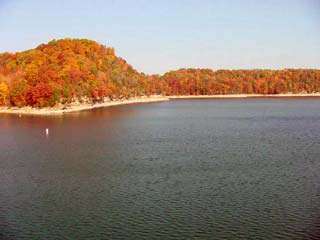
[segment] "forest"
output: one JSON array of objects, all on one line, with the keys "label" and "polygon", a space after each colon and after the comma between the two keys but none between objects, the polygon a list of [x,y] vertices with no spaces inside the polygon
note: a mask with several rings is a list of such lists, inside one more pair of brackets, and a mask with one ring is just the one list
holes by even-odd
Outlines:
[{"label": "forest", "polygon": [[83,102],[101,102],[106,100],[123,99],[140,96],[159,95],[202,95],[225,94],[269,94],[292,93],[311,93],[320,92],[320,69],[250,70],[219,70],[215,71],[208,69],[182,69],[168,72],[162,75],[148,75],[137,71],[123,59],[116,56],[113,48],[106,47],[94,41],[85,39],[63,39],[59,40],[53,40],[46,44],[42,44],[34,49],[15,53],[0,53],[0,106],[13,106],[18,107],[29,106],[41,108],[71,103],[76,101]]}]

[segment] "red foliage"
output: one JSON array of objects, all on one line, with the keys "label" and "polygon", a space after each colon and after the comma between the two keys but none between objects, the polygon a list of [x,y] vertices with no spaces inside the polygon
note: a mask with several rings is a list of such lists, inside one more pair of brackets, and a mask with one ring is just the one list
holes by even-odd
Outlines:
[{"label": "red foliage", "polygon": [[39,83],[31,88],[30,86],[26,94],[26,101],[28,105],[36,107],[46,107],[52,105],[53,105],[53,98],[52,100],[53,91],[52,87],[50,85],[43,83]]}]

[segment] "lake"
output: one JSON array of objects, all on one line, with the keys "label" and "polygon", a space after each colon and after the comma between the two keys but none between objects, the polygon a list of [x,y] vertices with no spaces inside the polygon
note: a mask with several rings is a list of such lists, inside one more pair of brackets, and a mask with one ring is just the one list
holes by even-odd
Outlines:
[{"label": "lake", "polygon": [[[255,98],[251,99],[222,99],[176,100],[167,102],[121,106],[48,117],[0,115],[0,239],[318,239],[320,235],[320,98]],[[47,127],[50,134],[44,134]]]}]

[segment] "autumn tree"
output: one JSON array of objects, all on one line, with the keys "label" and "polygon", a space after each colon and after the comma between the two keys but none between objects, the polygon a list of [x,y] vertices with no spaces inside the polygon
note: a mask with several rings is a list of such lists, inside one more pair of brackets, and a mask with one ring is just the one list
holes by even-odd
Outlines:
[{"label": "autumn tree", "polygon": [[9,94],[9,90],[8,86],[6,82],[0,82],[0,105],[6,105],[8,100]]}]

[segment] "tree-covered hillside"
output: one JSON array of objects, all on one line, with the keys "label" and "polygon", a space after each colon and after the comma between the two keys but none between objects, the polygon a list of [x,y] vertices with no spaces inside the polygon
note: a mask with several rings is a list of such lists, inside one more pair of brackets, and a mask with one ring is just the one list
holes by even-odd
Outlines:
[{"label": "tree-covered hillside", "polygon": [[292,93],[309,93],[320,92],[320,70],[304,69],[267,70],[221,70],[215,71],[208,69],[179,69],[181,70],[168,72],[162,76],[162,80],[168,84],[168,95],[204,95],[227,94],[269,94]]},{"label": "tree-covered hillside", "polygon": [[149,94],[147,91],[149,86],[146,85],[148,77],[139,73],[126,63],[126,61],[116,56],[113,48],[107,48],[93,41],[81,39],[82,40],[63,39],[65,40],[53,40],[47,44],[43,44],[34,49],[13,54],[5,53],[0,55],[0,98],[1,104],[9,104],[15,106],[23,106],[28,105],[40,107],[48,106],[52,106],[58,103],[65,103],[77,100],[84,100],[101,101],[104,97],[117,98],[126,98],[132,96]]}]

